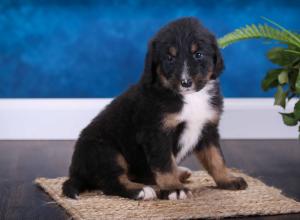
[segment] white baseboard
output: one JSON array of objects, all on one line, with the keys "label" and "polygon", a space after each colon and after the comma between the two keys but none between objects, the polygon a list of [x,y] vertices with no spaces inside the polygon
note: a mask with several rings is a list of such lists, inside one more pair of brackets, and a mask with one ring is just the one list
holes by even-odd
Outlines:
[{"label": "white baseboard", "polygon": [[[112,100],[110,99],[0,99],[0,140],[61,140],[76,139],[79,133],[104,106]],[[220,126],[220,131],[222,139],[296,139],[298,136],[297,127],[288,127],[283,124],[281,117],[277,112],[281,110],[277,107],[273,106],[273,99],[263,99],[259,98],[243,99],[238,98],[230,99],[225,99],[225,107]],[[291,109],[292,103],[289,108]]]}]

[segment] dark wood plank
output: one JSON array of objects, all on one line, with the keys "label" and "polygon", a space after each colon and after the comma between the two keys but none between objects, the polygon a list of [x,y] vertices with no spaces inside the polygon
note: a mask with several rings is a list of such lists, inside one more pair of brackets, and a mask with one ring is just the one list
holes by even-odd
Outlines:
[{"label": "dark wood plank", "polygon": [[63,209],[57,207],[57,205],[50,200],[49,197],[33,184],[33,180],[38,176],[53,177],[62,176],[67,174],[67,169],[72,151],[73,141],[0,141],[0,219],[67,219],[68,217]]},{"label": "dark wood plank", "polygon": [[[67,219],[68,217],[64,210],[56,205],[49,197],[33,184],[33,180],[37,177],[42,176],[48,178],[66,175],[73,149],[74,141],[0,141],[0,219]],[[299,141],[295,140],[227,140],[222,142],[224,154],[229,165],[243,170],[247,173],[262,180],[269,185],[282,189],[285,194],[300,201],[300,146]],[[300,214],[286,215],[262,217],[249,217],[240,219],[266,219],[270,220],[287,219],[300,219]],[[199,169],[199,165],[195,158],[190,157],[182,164],[195,170]]]}]

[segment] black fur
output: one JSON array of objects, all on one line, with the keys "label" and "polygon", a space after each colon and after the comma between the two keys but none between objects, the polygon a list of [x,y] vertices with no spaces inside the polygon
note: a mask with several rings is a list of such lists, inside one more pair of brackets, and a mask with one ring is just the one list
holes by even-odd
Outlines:
[{"label": "black fur", "polygon": [[[105,194],[116,195],[135,199],[142,188],[129,189],[117,179],[123,174],[128,174],[132,181],[146,183],[155,182],[154,171],[167,172],[172,168],[171,154],[176,156],[178,150],[177,141],[186,124],[180,123],[175,129],[167,131],[163,130],[161,122],[166,113],[178,113],[183,107],[183,96],[180,89],[180,76],[184,59],[188,61],[195,91],[201,90],[209,80],[217,79],[223,69],[223,61],[214,36],[207,30],[194,18],[184,18],[173,22],[162,28],[150,42],[145,61],[145,68],[140,81],[114,100],[82,131],[76,144],[69,172],[69,179],[63,184],[63,193],[67,196],[73,198],[84,190],[101,189]],[[218,145],[217,122],[213,125],[207,125],[202,132],[203,136],[198,148],[205,142],[212,142]],[[221,114],[223,102],[217,81],[211,93],[211,106]],[[204,54],[200,61],[195,60],[189,50],[191,43],[197,44],[197,50]],[[170,57],[168,49],[172,46],[176,47],[178,53],[176,57]],[[127,169],[120,165],[117,160],[119,154],[126,160]],[[209,71],[214,72],[208,79]]]}]

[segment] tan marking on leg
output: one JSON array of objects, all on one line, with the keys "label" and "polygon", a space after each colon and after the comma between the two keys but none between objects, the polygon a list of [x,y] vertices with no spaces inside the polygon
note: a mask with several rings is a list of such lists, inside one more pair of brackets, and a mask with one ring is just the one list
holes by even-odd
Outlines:
[{"label": "tan marking on leg", "polygon": [[130,190],[134,190],[141,189],[145,186],[142,184],[131,181],[128,177],[127,174],[123,174],[118,177],[119,182],[127,189]]},{"label": "tan marking on leg", "polygon": [[120,154],[118,154],[116,158],[117,162],[118,165],[123,168],[126,173],[127,173],[128,169],[128,165],[124,157]]},{"label": "tan marking on leg", "polygon": [[118,154],[116,160],[117,160],[117,164],[124,169],[124,173],[119,176],[118,179],[119,181],[126,189],[131,190],[142,189],[144,185],[142,184],[136,183],[130,180],[128,176],[128,165],[124,157],[120,154]]},{"label": "tan marking on leg", "polygon": [[178,176],[173,173],[167,173],[155,172],[155,176],[157,185],[161,188],[159,189],[167,190],[178,189],[182,188],[182,184],[179,180]]},{"label": "tan marking on leg", "polygon": [[201,162],[203,166],[208,172],[215,180],[216,181],[222,180],[227,178],[228,174],[228,170],[226,166],[225,165],[223,157],[221,155],[220,151],[214,146],[209,146],[204,148],[200,151],[196,151],[196,155],[197,157]]},{"label": "tan marking on leg", "polygon": [[192,43],[191,48],[191,53],[195,53],[198,49],[198,45],[196,43]]},{"label": "tan marking on leg", "polygon": [[163,118],[162,122],[163,126],[164,129],[169,130],[167,129],[172,129],[176,128],[176,127],[180,122],[178,113],[168,113],[170,114],[166,114]]},{"label": "tan marking on leg", "polygon": [[212,145],[206,147],[200,151],[195,152],[197,157],[201,162],[203,166],[213,178],[218,186],[222,188],[233,189],[244,189],[247,187],[247,183],[245,182],[243,178],[232,175],[230,171],[226,166],[223,158],[219,149]]},{"label": "tan marking on leg", "polygon": [[174,157],[172,155],[172,164],[171,169],[169,172],[165,172],[155,171],[155,179],[157,184],[160,188],[161,189],[166,190],[179,189],[183,187],[182,183],[180,182],[177,170],[178,170],[177,167]]},{"label": "tan marking on leg", "polygon": [[177,49],[176,48],[172,46],[172,47],[169,48],[169,52],[174,58],[177,54]]},{"label": "tan marking on leg", "polygon": [[178,167],[178,172],[177,170],[179,178],[179,179],[182,183],[186,182],[189,177],[190,177],[192,173],[190,172],[192,171],[185,167]]}]

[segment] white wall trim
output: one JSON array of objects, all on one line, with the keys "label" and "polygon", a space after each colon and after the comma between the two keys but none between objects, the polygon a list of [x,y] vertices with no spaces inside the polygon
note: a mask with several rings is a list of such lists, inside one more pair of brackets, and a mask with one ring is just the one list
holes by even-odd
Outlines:
[{"label": "white wall trim", "polygon": [[[0,99],[0,140],[61,140],[76,139],[79,133],[101,109],[111,101],[111,99]],[[273,99],[269,98],[227,98],[225,101],[225,107],[220,126],[220,132],[223,139],[294,139],[298,137],[297,127],[288,127],[284,125],[279,114],[280,108],[273,106]],[[287,111],[291,110],[295,101],[294,99],[287,109]]]}]

